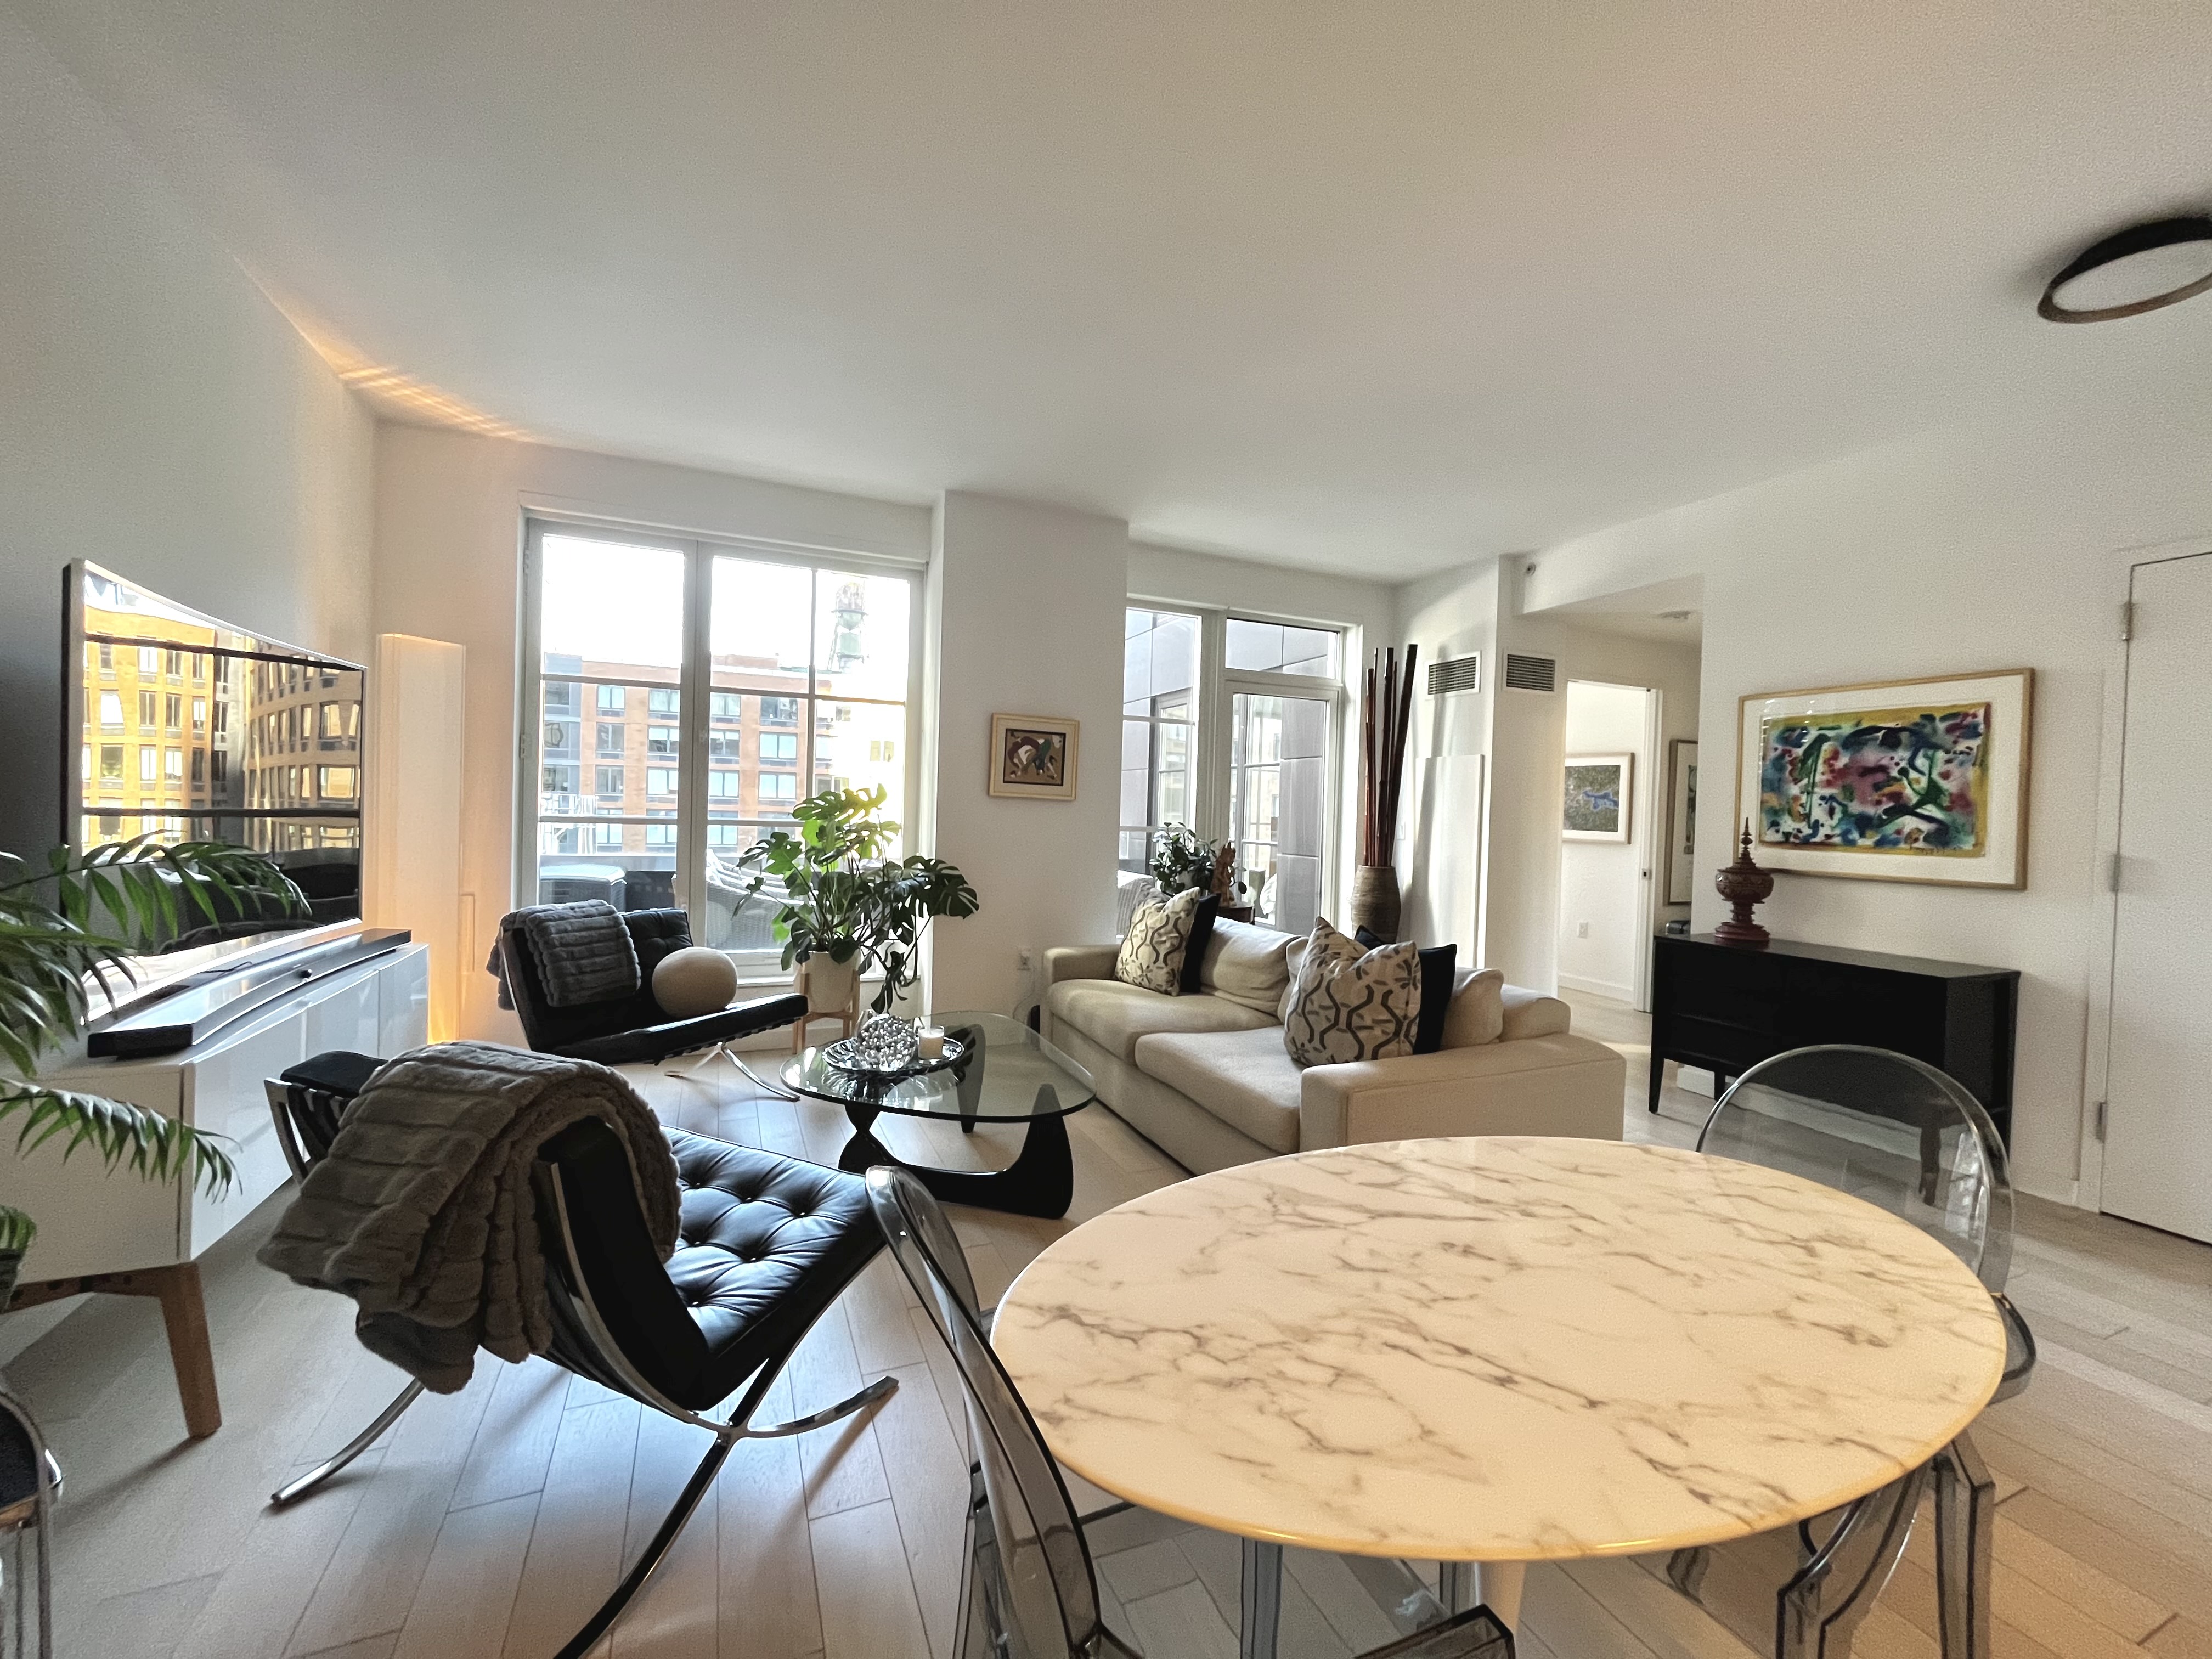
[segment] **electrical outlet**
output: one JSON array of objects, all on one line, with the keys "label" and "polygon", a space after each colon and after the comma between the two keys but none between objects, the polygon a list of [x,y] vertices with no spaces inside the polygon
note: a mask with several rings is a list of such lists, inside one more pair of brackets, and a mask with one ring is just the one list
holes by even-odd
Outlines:
[{"label": "electrical outlet", "polygon": [[1019,948],[1018,957],[1018,966],[1024,973],[1032,970],[1035,965],[1035,953],[1032,947],[1024,946]]},{"label": "electrical outlet", "polygon": [[1586,920],[1579,922],[1577,926],[1577,939],[1589,939],[1590,933],[1590,923]]}]

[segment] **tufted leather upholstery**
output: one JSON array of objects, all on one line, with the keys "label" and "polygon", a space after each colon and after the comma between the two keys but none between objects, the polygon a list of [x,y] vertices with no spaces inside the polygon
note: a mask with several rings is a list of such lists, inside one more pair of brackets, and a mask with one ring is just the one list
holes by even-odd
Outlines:
[{"label": "tufted leather upholstery", "polygon": [[564,1009],[549,1005],[532,956],[513,915],[501,920],[501,958],[508,992],[532,1049],[611,1065],[651,1063],[793,1023],[805,1012],[805,999],[796,994],[760,999],[687,1019],[672,1019],[652,996],[652,972],[665,957],[692,944],[687,915],[682,909],[664,908],[622,913],[640,964],[641,988],[630,996]]},{"label": "tufted leather upholstery", "polygon": [[[689,1409],[705,1410],[733,1394],[760,1365],[780,1359],[884,1244],[860,1177],[784,1156],[673,1130],[665,1131],[682,1189],[679,1243],[665,1265],[654,1259],[622,1145],[603,1124],[586,1121],[549,1141],[543,1159],[559,1170],[580,1258],[596,1305],[624,1354],[664,1395]],[[574,1325],[556,1336],[555,1358],[613,1386]]]}]

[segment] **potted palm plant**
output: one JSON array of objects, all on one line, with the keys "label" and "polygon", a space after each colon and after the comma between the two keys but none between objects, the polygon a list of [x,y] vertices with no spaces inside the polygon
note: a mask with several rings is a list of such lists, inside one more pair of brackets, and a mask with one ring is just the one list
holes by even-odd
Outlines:
[{"label": "potted palm plant", "polygon": [[806,961],[814,992],[821,992],[825,964],[840,980],[876,967],[884,978],[872,1006],[878,1012],[888,1012],[901,992],[918,977],[918,947],[930,921],[939,916],[969,917],[981,908],[977,892],[956,866],[919,854],[896,859],[888,856],[901,825],[878,816],[888,798],[881,787],[872,789],[829,789],[797,804],[791,831],[780,830],[744,851],[738,862],[751,872],[744,891],[756,896],[774,881],[783,895],[773,924],[785,969]]},{"label": "potted palm plant", "polygon": [[[237,1176],[226,1138],[135,1105],[41,1085],[34,1079],[40,1060],[76,1036],[94,1014],[95,994],[108,1006],[135,976],[130,957],[149,939],[175,935],[181,920],[301,909],[305,902],[288,876],[261,855],[222,842],[194,842],[164,846],[144,837],[76,852],[58,848],[39,864],[0,853],[0,1119],[20,1122],[15,1146],[19,1157],[58,1139],[64,1159],[88,1147],[111,1170],[125,1164],[142,1178],[163,1182],[185,1175],[219,1193]],[[37,1229],[31,1216],[0,1205],[0,1310],[4,1310]]]}]

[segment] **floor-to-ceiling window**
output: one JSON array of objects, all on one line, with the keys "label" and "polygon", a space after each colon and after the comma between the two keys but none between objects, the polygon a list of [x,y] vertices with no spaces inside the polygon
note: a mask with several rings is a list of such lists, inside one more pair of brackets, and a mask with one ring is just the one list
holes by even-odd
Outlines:
[{"label": "floor-to-ceiling window", "polygon": [[797,801],[828,786],[884,788],[884,814],[904,823],[910,795],[915,577],[906,570],[532,519],[526,540],[526,615],[528,634],[522,744],[537,762],[523,799],[518,902],[603,898],[626,910],[675,905],[690,910],[694,937],[764,968],[774,957],[772,894],[747,899],[735,861],[743,848],[790,817]]},{"label": "floor-to-ceiling window", "polygon": [[1344,644],[1340,629],[1134,605],[1126,613],[1120,868],[1141,873],[1163,828],[1185,823],[1210,840],[1231,839],[1258,921],[1303,933],[1332,899],[1328,872],[1338,809]]}]

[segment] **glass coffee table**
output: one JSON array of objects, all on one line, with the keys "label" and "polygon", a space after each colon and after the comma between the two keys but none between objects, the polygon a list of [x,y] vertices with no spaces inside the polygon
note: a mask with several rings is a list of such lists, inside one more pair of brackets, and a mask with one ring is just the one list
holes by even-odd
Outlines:
[{"label": "glass coffee table", "polygon": [[[948,1012],[933,1017],[948,1036],[966,1044],[966,1053],[956,1065],[937,1071],[893,1079],[847,1072],[830,1065],[821,1048],[809,1048],[784,1064],[780,1075],[787,1088],[843,1108],[854,1131],[840,1155],[839,1168],[856,1174],[877,1164],[893,1164],[915,1174],[940,1200],[1047,1219],[1065,1216],[1073,1198],[1072,1158],[1064,1119],[1097,1097],[1090,1074],[1020,1022],[993,1012]],[[980,1122],[1026,1122],[1024,1145],[1012,1165],[997,1171],[954,1170],[915,1165],[894,1155],[871,1131],[883,1113],[957,1121],[965,1133]]]}]

